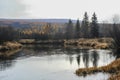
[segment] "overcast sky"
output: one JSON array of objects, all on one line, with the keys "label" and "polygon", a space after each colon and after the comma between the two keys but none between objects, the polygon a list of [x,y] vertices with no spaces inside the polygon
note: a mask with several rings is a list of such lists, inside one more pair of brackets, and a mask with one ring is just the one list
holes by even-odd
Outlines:
[{"label": "overcast sky", "polygon": [[89,16],[90,18],[95,11],[97,15],[99,20],[106,20],[113,16],[115,14],[120,14],[120,0],[0,0],[0,18],[67,18],[78,19],[76,18],[82,19],[83,16],[85,11],[87,11]]}]

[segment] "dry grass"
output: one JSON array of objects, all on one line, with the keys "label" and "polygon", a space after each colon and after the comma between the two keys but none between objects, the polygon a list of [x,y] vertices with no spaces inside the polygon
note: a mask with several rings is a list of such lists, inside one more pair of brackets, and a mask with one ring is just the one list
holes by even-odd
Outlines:
[{"label": "dry grass", "polygon": [[4,42],[6,43],[2,43],[4,44],[0,46],[0,50],[12,50],[21,48],[22,46],[20,43],[16,42]]},{"label": "dry grass", "polygon": [[7,58],[8,58],[21,50],[22,49],[17,49],[15,50],[11,50],[3,52],[0,52],[0,59]]},{"label": "dry grass", "polygon": [[113,47],[112,44],[113,40],[110,38],[106,38],[92,39],[86,39],[80,38],[82,39],[78,39],[74,40],[76,39],[72,40],[67,40],[63,41],[66,42],[63,44],[68,45],[76,45],[82,48],[88,48],[92,49],[90,48],[95,49],[107,49]]},{"label": "dry grass", "polygon": [[29,39],[23,39],[19,40],[19,43],[24,44],[64,44],[64,40],[41,40]]},{"label": "dry grass", "polygon": [[109,64],[105,66],[99,67],[83,68],[76,70],[76,73],[78,76],[90,74],[98,72],[103,72],[112,74],[110,78],[108,79],[111,80],[120,80],[120,59],[118,59]]},{"label": "dry grass", "polygon": [[35,39],[22,39],[18,41],[21,43],[30,43],[28,44],[33,43],[35,42]]},{"label": "dry grass", "polygon": [[0,47],[0,59],[8,58],[12,55],[19,51],[21,49],[22,45],[20,43],[13,41],[15,42],[4,42]]},{"label": "dry grass", "polygon": [[64,43],[64,47],[70,47],[71,46],[76,47],[82,49],[105,49],[112,48],[112,44],[113,40],[110,38],[104,38],[90,39],[86,39],[80,38],[82,39],[78,39],[64,40],[42,40],[36,41],[33,39],[21,39],[19,42],[23,44],[62,44],[63,45]]},{"label": "dry grass", "polygon": [[110,78],[108,79],[110,80],[120,80],[120,72],[117,73],[113,75],[112,74]]}]

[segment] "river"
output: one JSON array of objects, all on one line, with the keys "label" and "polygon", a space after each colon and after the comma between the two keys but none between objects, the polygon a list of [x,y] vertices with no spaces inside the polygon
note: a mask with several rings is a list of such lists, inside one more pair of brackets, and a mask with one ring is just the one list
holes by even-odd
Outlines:
[{"label": "river", "polygon": [[113,50],[98,50],[90,49],[92,50],[87,50],[72,48],[64,48],[60,46],[40,46],[30,45],[32,46],[27,46],[24,48],[20,50],[13,55],[6,59],[1,59],[0,62],[0,80],[107,80],[110,76],[109,74],[105,73],[99,73],[83,76],[77,76],[75,73],[75,71],[79,68],[86,68],[95,66],[96,67],[102,66],[106,65],[115,60],[117,56],[115,55],[114,54]]}]

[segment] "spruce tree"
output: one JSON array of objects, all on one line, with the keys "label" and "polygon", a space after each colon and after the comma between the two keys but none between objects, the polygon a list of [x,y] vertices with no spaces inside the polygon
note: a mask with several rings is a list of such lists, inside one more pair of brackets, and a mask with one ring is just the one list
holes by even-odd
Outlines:
[{"label": "spruce tree", "polygon": [[73,29],[73,24],[71,19],[70,18],[68,24],[67,22],[66,33],[66,39],[72,39],[74,37],[73,32],[74,34]]},{"label": "spruce tree", "polygon": [[98,38],[99,36],[99,28],[97,18],[95,12],[92,17],[91,28],[91,37],[94,38]]},{"label": "spruce tree", "polygon": [[80,25],[79,18],[76,23],[75,30],[75,38],[80,38]]},{"label": "spruce tree", "polygon": [[82,37],[87,38],[89,37],[89,21],[88,17],[87,12],[85,12],[84,17],[82,21],[81,31]]}]

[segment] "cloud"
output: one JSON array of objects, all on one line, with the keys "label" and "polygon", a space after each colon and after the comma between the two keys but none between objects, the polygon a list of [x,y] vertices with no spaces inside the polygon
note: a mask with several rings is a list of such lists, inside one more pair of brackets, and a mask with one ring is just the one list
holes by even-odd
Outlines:
[{"label": "cloud", "polygon": [[85,11],[87,11],[90,18],[91,18],[92,15],[95,11],[98,17],[98,20],[105,20],[110,18],[108,17],[112,17],[112,15],[117,13],[120,14],[120,8],[119,10],[120,5],[119,4],[119,0],[24,0],[23,3],[29,5],[29,8],[27,8],[27,12],[29,13],[29,17],[36,18],[71,18],[75,19],[79,18],[82,19]]},{"label": "cloud", "polygon": [[120,8],[119,10],[120,5],[119,4],[119,0],[0,0],[0,18],[70,18],[75,19],[79,18],[82,19],[85,11],[87,11],[90,19],[94,11],[97,15],[98,16],[98,20],[106,20],[110,18],[114,14],[120,14]]},{"label": "cloud", "polygon": [[0,17],[3,18],[14,18],[26,16],[26,11],[25,13],[26,7],[26,5],[22,4],[23,3],[19,2],[23,0],[0,0]]}]

